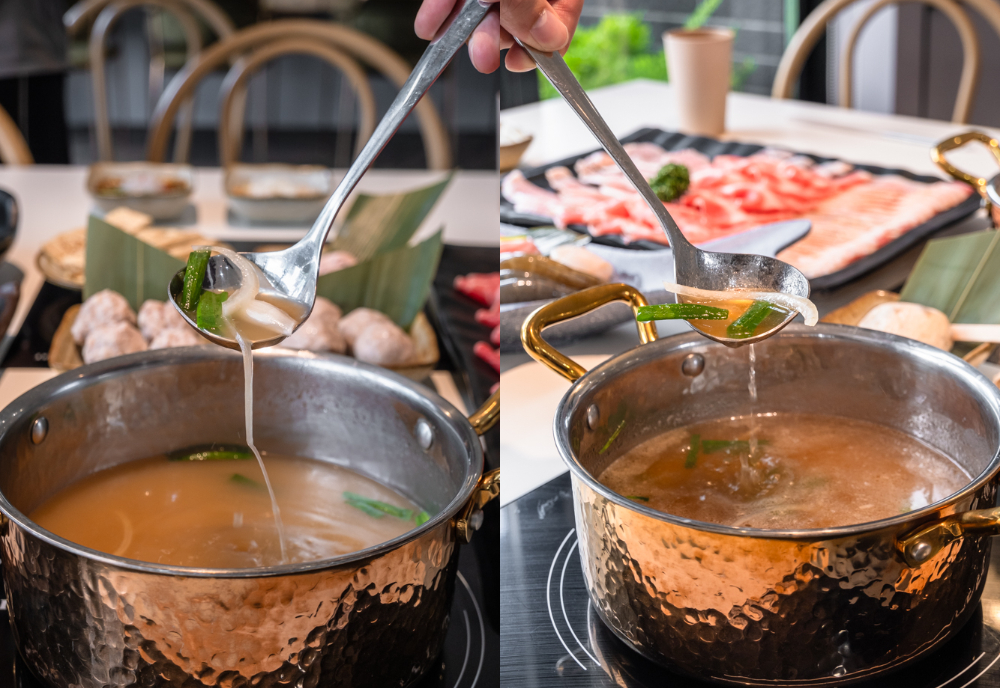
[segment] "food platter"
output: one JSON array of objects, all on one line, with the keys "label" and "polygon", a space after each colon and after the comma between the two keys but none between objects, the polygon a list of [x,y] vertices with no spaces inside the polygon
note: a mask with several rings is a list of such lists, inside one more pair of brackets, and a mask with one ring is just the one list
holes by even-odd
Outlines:
[{"label": "food platter", "polygon": [[[974,212],[980,205],[980,199],[973,194],[960,203],[939,213],[865,256],[832,273],[813,278],[811,284],[813,289],[829,289],[845,284],[885,263],[919,242]],[[669,151],[692,149],[710,157],[718,155],[750,156],[763,150],[765,146],[731,141],[720,141],[706,137],[688,136],[647,127],[622,139],[623,143],[654,143]],[[527,227],[551,224],[551,218],[515,212],[514,207],[506,200],[502,200],[500,212],[502,222]],[[639,240],[627,243],[619,236],[607,235],[593,238],[594,243],[636,250],[662,250],[664,245],[651,241]],[[571,167],[587,153],[524,171],[527,181],[546,189],[551,188],[545,177],[545,171],[552,167],[564,166]],[[925,183],[939,182],[940,178],[923,175],[916,175],[907,171],[868,165],[854,165],[855,169],[865,171],[877,176],[886,175],[897,175],[909,180]],[[805,154],[801,154],[817,163],[833,163],[835,159]],[[570,225],[569,228],[587,234],[586,228],[581,225]]]},{"label": "food platter", "polygon": [[[425,379],[437,363],[440,357],[435,331],[422,311],[414,320],[408,332],[414,343],[414,356],[405,366],[392,367],[388,369],[417,381]],[[81,306],[73,304],[65,313],[53,337],[48,354],[48,366],[61,373],[76,369],[84,365],[80,346],[72,339],[71,330]]]}]

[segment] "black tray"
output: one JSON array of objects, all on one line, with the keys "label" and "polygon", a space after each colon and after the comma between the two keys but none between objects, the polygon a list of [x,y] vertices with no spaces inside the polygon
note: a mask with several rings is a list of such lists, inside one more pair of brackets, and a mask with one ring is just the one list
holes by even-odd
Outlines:
[{"label": "black tray", "polygon": [[[863,275],[902,253],[910,247],[973,213],[980,205],[980,197],[973,193],[969,198],[955,206],[939,213],[926,222],[913,228],[874,252],[835,272],[809,280],[813,289],[828,289],[843,285]],[[709,138],[669,132],[654,128],[645,128],[621,139],[622,143],[643,142],[655,143],[668,150],[695,149],[710,157],[721,154],[748,156],[766,148],[762,145],[733,142],[724,142]],[[500,212],[501,222],[526,227],[552,224],[550,218],[515,212],[511,203],[502,198]],[[665,245],[646,240],[638,240],[627,244],[621,236],[607,235],[593,238],[594,243],[639,250],[662,250]],[[591,153],[585,153],[539,167],[523,171],[530,182],[550,190],[543,172],[552,167],[565,166],[572,169],[575,162]],[[917,175],[907,171],[868,165],[855,165],[856,169],[864,170],[876,175],[894,174],[916,181],[927,183],[938,182],[939,178],[926,175]],[[800,154],[819,163],[834,161],[838,159],[807,154]],[[587,234],[586,226],[570,225],[569,229]]]}]

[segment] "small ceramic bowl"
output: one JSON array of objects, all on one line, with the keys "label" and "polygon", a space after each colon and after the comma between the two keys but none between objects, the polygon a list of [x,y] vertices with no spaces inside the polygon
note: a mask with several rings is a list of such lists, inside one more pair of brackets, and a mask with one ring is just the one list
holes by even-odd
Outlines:
[{"label": "small ceramic bowl", "polygon": [[322,166],[300,166],[273,164],[256,165],[236,164],[226,168],[224,184],[231,210],[237,215],[250,222],[270,222],[288,224],[312,222],[319,214],[334,189],[330,171]]},{"label": "small ceramic bowl", "polygon": [[156,220],[172,219],[180,216],[188,205],[194,187],[193,168],[189,165],[183,164],[136,162],[98,162],[90,166],[87,182],[87,190],[104,212],[123,206],[150,215]]}]

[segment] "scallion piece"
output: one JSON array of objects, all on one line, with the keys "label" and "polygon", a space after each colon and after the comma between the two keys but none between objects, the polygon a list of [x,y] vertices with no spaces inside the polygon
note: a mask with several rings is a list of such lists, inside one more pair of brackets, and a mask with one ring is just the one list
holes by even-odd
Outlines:
[{"label": "scallion piece", "polygon": [[360,509],[368,513],[367,509],[372,509],[381,513],[390,515],[400,519],[409,520],[413,519],[413,511],[409,509],[404,509],[391,504],[359,495],[355,493],[344,491],[343,496],[347,503]]},{"label": "scallion piece", "polygon": [[430,520],[430,514],[427,512],[422,510],[414,517],[414,521],[417,526],[419,526],[425,523]]},{"label": "scallion piece", "polygon": [[206,249],[193,251],[189,254],[185,270],[180,305],[185,311],[193,311],[198,304],[203,288],[203,284],[210,256],[210,250]]},{"label": "scallion piece", "polygon": [[729,311],[725,309],[698,304],[676,303],[670,304],[640,306],[636,315],[636,320],[640,322],[681,319],[690,320],[726,320],[729,316]]},{"label": "scallion piece", "polygon": [[645,502],[649,502],[650,498],[646,496],[627,496],[627,498],[631,500]]},{"label": "scallion piece", "polygon": [[686,457],[684,467],[689,469],[694,468],[697,462],[698,455],[700,448],[700,441],[701,437],[700,434],[693,434],[691,437],[691,444]]},{"label": "scallion piece", "polygon": [[751,305],[741,316],[727,327],[727,337],[735,339],[749,338],[754,334],[756,330],[772,311],[773,309],[772,305],[766,301],[756,300]]},{"label": "scallion piece", "polygon": [[231,482],[248,487],[251,487],[261,489],[265,489],[264,485],[239,473],[234,473],[230,478]]},{"label": "scallion piece", "polygon": [[215,332],[219,332],[222,328],[223,323],[222,304],[228,299],[228,294],[224,292],[219,293],[206,291],[201,296],[197,303],[196,320],[197,326],[201,329]]}]

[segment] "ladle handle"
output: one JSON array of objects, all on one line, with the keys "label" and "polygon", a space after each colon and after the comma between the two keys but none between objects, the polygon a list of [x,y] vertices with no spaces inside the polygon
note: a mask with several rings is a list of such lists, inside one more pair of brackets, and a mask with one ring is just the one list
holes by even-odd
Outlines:
[{"label": "ladle handle", "polygon": [[639,171],[565,62],[558,52],[543,52],[517,41],[534,60],[540,70],[571,107],[625,174],[659,220],[666,232],[671,246],[675,251],[694,248],[684,236],[662,202],[651,189],[647,181]]},{"label": "ladle handle", "polygon": [[464,4],[445,31],[429,45],[360,153],[350,167],[303,241],[314,245],[317,260],[339,210],[362,177],[406,118],[482,21],[492,5],[478,0],[465,0]]},{"label": "ladle handle", "polygon": [[[526,319],[521,330],[522,344],[529,355],[572,382],[583,376],[587,371],[577,363],[557,350],[542,338],[542,331],[550,326],[588,313],[604,305],[614,302],[625,302],[631,306],[635,315],[640,307],[649,305],[643,294],[633,287],[622,283],[614,283],[596,286],[565,296],[539,308]],[[644,344],[657,340],[658,334],[654,322],[642,322],[636,321],[640,341]]]}]

